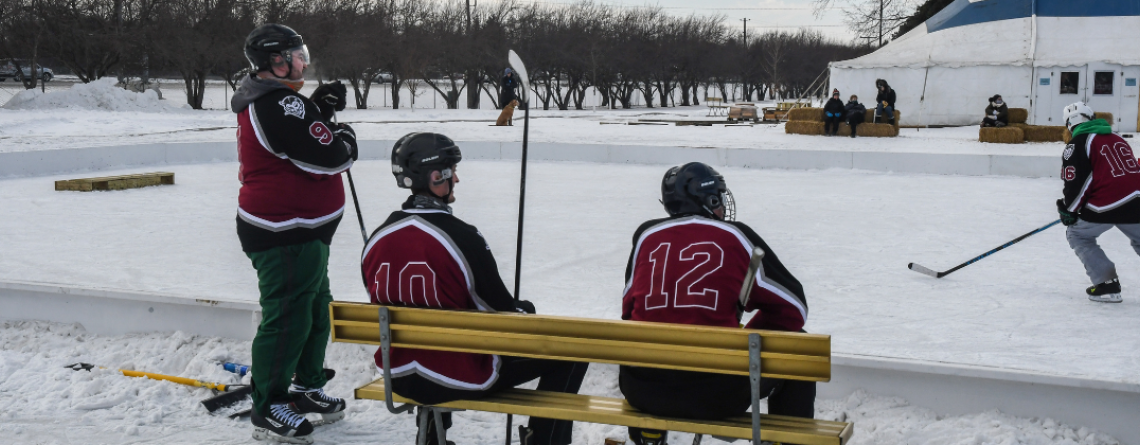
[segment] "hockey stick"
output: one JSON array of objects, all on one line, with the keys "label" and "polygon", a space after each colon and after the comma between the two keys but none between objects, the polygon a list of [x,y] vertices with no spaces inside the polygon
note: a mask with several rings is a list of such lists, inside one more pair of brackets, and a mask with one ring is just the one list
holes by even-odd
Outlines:
[{"label": "hockey stick", "polygon": [[[349,183],[351,195],[353,200],[363,240],[366,245],[368,242],[368,238],[364,223],[351,172],[351,168],[345,171]],[[333,124],[337,123],[335,108],[332,116]]]},{"label": "hockey stick", "polygon": [[750,296],[751,291],[763,258],[765,254],[764,250],[759,247],[754,247],[751,257],[749,267],[746,273],[739,296],[740,306],[747,306],[747,302]]},{"label": "hockey stick", "polygon": [[523,101],[519,102],[525,105],[524,112],[524,130],[522,146],[519,209],[518,216],[514,294],[515,300],[518,301],[520,297],[521,262],[523,242],[523,234],[525,203],[525,191],[527,166],[529,119],[529,83],[528,74],[525,66],[519,56],[511,49],[508,54],[508,60],[511,66],[519,75],[521,92],[520,97]]},{"label": "hockey stick", "polygon": [[992,254],[1004,249],[1029,237],[1045,230],[1061,222],[1059,219],[1014,239],[1000,246],[971,259],[944,272],[938,272],[915,263],[908,263],[908,269],[936,278],[941,278],[945,276],[980,260]]}]

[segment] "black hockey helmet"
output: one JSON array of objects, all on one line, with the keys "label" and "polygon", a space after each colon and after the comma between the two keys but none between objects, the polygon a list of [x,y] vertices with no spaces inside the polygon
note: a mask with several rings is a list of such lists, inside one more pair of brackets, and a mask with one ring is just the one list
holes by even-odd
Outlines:
[{"label": "black hockey helmet", "polygon": [[687,215],[699,215],[716,218],[714,211],[719,208],[724,208],[724,220],[732,221],[735,216],[735,204],[722,176],[710,166],[699,162],[692,162],[667,170],[662,182],[662,203],[670,216]]},{"label": "black hockey helmet", "polygon": [[391,155],[392,172],[399,187],[411,189],[415,192],[429,190],[430,175],[432,171],[441,171],[444,180],[450,180],[453,174],[451,167],[462,161],[462,155],[460,150],[453,140],[444,135],[436,133],[414,132],[404,136],[395,143]]},{"label": "black hockey helmet", "polygon": [[305,62],[309,62],[309,53],[301,35],[291,28],[284,25],[269,23],[257,27],[247,36],[244,46],[244,53],[252,68],[257,72],[271,70],[272,55],[280,55],[291,68],[293,54],[299,49]]}]

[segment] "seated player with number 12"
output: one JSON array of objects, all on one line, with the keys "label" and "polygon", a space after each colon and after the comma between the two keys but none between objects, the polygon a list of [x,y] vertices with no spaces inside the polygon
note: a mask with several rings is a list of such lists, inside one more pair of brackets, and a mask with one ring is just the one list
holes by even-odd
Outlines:
[{"label": "seated player with number 12", "polygon": [[[746,328],[791,331],[802,331],[807,315],[807,305],[801,284],[781,263],[769,246],[747,225],[733,220],[735,209],[723,177],[708,165],[694,162],[669,169],[662,182],[662,202],[670,217],[647,221],[638,228],[633,238],[633,249],[627,266],[622,318],[628,320],[729,327],[738,327],[744,311],[759,310]],[[620,389],[631,405],[641,411],[660,416],[713,420],[744,415],[751,405],[751,391],[748,376],[730,375],[621,366],[619,375]],[[814,418],[815,383],[772,379],[761,379],[761,396],[768,399],[769,413],[809,418]],[[738,301],[754,246],[766,252],[747,302]],[[629,436],[636,445],[665,445],[667,432],[629,427]]]}]

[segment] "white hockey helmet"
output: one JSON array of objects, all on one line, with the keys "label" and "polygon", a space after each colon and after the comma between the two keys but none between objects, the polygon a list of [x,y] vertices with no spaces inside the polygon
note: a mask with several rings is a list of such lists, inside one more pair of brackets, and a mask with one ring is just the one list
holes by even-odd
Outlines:
[{"label": "white hockey helmet", "polygon": [[1090,121],[1094,119],[1094,112],[1089,106],[1082,102],[1076,102],[1065,107],[1063,114],[1066,126],[1070,131],[1076,126],[1082,123]]}]

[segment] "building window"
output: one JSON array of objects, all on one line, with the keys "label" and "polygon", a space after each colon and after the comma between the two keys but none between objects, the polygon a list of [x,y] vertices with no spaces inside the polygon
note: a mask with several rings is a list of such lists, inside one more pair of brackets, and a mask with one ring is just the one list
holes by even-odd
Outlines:
[{"label": "building window", "polygon": [[1078,72],[1061,72],[1060,87],[1060,94],[1078,94],[1078,88],[1080,73]]},{"label": "building window", "polygon": [[1096,72],[1094,76],[1094,94],[1099,95],[1113,95],[1114,79],[1114,72]]}]

